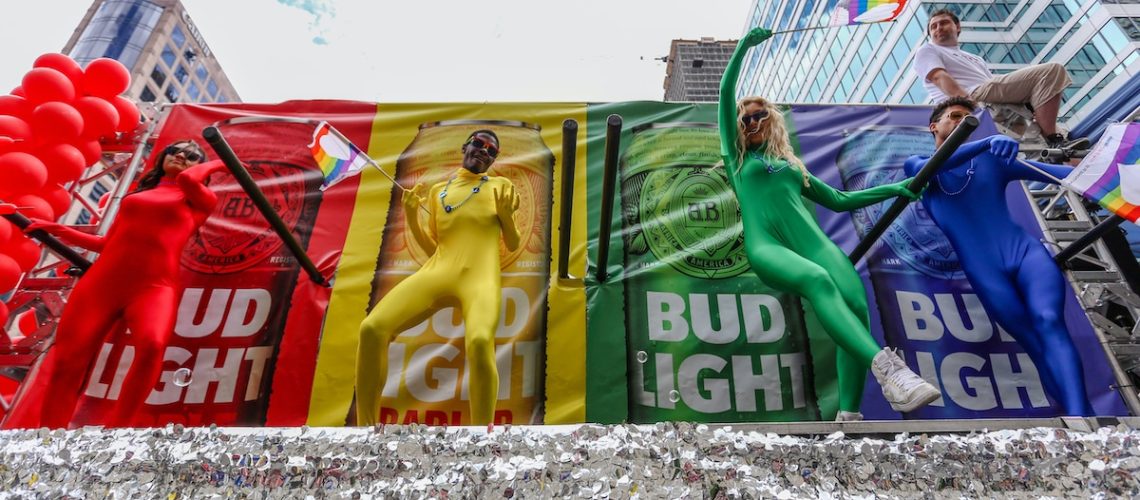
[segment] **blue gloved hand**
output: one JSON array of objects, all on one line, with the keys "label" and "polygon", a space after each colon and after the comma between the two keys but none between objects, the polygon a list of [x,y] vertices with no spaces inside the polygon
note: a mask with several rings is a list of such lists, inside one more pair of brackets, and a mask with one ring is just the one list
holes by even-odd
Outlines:
[{"label": "blue gloved hand", "polygon": [[995,135],[990,138],[989,150],[991,154],[1003,160],[1007,163],[1011,162],[1016,159],[1019,151],[1019,143],[1012,138],[1002,135]]}]

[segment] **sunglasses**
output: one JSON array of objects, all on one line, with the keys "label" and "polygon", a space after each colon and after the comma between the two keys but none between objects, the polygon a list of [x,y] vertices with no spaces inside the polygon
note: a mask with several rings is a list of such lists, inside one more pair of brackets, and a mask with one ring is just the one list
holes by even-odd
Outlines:
[{"label": "sunglasses", "polygon": [[968,116],[969,116],[973,113],[968,113],[957,111],[955,112],[948,113],[942,116],[947,117],[952,121],[956,122],[961,120]]},{"label": "sunglasses", "polygon": [[495,158],[499,155],[499,150],[493,143],[474,137],[469,139],[465,145],[471,145],[478,149],[484,150],[490,157]]},{"label": "sunglasses", "polygon": [[174,156],[181,153],[187,161],[195,162],[201,160],[204,156],[192,145],[188,145],[181,147],[181,148],[175,145],[169,145],[164,150],[164,154],[171,156]]},{"label": "sunglasses", "polygon": [[741,121],[745,126],[749,126],[754,122],[759,122],[769,117],[769,110],[762,110],[741,117]]}]

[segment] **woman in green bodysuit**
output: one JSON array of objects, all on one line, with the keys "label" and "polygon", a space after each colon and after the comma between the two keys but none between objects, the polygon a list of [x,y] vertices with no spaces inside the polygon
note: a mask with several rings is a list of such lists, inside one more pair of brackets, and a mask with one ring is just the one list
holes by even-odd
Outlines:
[{"label": "woman in green bodysuit", "polygon": [[795,156],[782,115],[773,104],[760,97],[747,97],[735,103],[735,91],[741,64],[748,49],[770,38],[773,33],[763,28],[755,28],[740,41],[726,68],[721,84],[718,116],[724,166],[740,204],[747,255],[752,269],[763,282],[779,290],[797,294],[811,302],[825,331],[837,343],[837,367],[839,387],[839,420],[862,420],[859,410],[868,366],[881,386],[887,400],[896,411],[911,411],[938,398],[938,389],[920,378],[890,349],[880,347],[870,334],[867,300],[861,279],[846,255],[823,232],[803,202],[803,196],[833,211],[849,211],[899,196],[918,197],[904,186],[906,181],[853,192],[838,191],[811,175],[801,160]]}]

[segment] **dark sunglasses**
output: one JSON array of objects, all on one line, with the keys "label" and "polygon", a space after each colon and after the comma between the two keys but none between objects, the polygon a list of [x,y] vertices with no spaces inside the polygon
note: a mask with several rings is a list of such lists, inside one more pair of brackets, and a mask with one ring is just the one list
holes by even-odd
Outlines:
[{"label": "dark sunglasses", "polygon": [[759,122],[769,117],[769,112],[766,110],[762,110],[741,117],[741,122],[746,126],[750,125],[754,122]]},{"label": "dark sunglasses", "polygon": [[489,156],[493,158],[497,157],[499,153],[499,149],[494,144],[472,136],[465,145],[471,145],[479,149],[486,151]]},{"label": "dark sunglasses", "polygon": [[187,161],[195,162],[201,160],[204,156],[192,145],[187,145],[180,148],[175,145],[169,145],[164,150],[164,154],[171,156],[174,156],[181,153]]}]

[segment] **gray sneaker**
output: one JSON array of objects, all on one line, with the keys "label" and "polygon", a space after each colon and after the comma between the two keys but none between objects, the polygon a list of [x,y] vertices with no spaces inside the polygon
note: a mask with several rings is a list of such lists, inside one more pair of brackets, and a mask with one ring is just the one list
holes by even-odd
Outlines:
[{"label": "gray sneaker", "polygon": [[885,348],[874,357],[871,368],[872,373],[881,386],[884,396],[894,410],[901,412],[909,412],[924,406],[939,398],[940,394],[938,389],[914,373],[896,353],[889,348]]},{"label": "gray sneaker", "polygon": [[859,412],[852,412],[844,411],[840,410],[837,414],[835,422],[849,422],[864,421],[864,416]]}]

